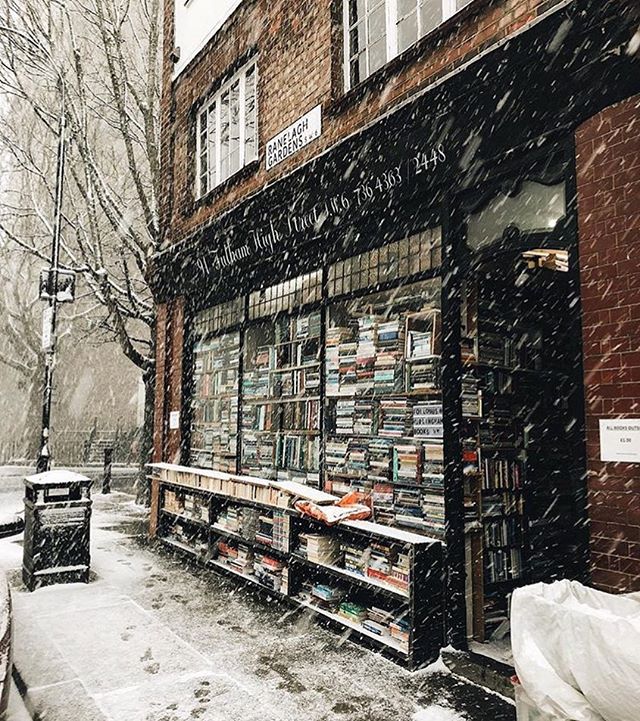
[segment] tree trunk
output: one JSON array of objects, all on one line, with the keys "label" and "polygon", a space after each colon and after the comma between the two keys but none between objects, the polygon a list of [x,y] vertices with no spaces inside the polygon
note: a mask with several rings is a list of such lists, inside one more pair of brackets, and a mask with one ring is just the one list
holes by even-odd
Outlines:
[{"label": "tree trunk", "polygon": [[30,379],[26,381],[28,385],[27,398],[27,410],[22,431],[21,446],[21,451],[27,461],[35,466],[40,449],[42,417],[44,363],[38,361]]},{"label": "tree trunk", "polygon": [[147,477],[149,472],[145,465],[152,461],[153,457],[154,413],[155,379],[155,365],[143,372],[143,380],[145,389],[144,418],[140,439],[140,452],[138,476],[136,480],[136,504],[150,506],[150,485]]}]

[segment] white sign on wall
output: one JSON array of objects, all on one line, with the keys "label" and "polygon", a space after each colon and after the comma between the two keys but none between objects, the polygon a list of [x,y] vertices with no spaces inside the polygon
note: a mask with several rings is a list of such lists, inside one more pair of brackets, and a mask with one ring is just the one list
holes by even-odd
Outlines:
[{"label": "white sign on wall", "polygon": [[621,462],[640,463],[640,419],[601,419],[599,423],[600,427],[600,456],[602,461],[609,462]]},{"label": "white sign on wall", "polygon": [[321,106],[318,105],[283,131],[267,142],[266,149],[266,165],[267,171],[297,152],[320,136],[322,132],[322,121]]},{"label": "white sign on wall", "polygon": [[43,308],[42,325],[42,334],[41,338],[42,342],[42,350],[48,351],[51,347],[52,343],[52,339],[53,310],[51,306],[48,305]]},{"label": "white sign on wall", "polygon": [[178,430],[180,427],[180,411],[171,411],[169,418],[169,430]]}]

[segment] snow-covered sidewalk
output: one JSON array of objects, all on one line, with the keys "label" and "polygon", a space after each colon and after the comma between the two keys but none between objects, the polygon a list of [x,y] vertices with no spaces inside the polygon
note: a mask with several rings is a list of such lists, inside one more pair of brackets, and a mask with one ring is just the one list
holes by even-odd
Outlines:
[{"label": "snow-covered sidewalk", "polygon": [[47,721],[295,721],[513,721],[514,706],[447,673],[442,665],[413,674],[319,626],[306,615],[288,612],[228,580],[186,565],[183,560],[144,544],[144,513],[124,494],[107,497],[95,495],[92,525],[92,566],[95,579],[87,585],[67,585],[26,592],[20,582],[21,544],[16,538],[0,540],[0,564],[7,570],[13,589],[15,623],[14,662],[20,677],[28,689],[27,705]]}]

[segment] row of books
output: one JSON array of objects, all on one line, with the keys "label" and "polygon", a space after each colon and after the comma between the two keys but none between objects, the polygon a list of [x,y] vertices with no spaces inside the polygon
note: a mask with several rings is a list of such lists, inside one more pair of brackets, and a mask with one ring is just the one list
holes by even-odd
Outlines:
[{"label": "row of books", "polygon": [[176,544],[191,551],[202,558],[206,557],[209,549],[208,538],[205,532],[193,528],[177,522],[168,526],[164,532],[163,537]]},{"label": "row of books", "polygon": [[481,461],[482,483],[482,488],[486,490],[508,489],[513,490],[522,488],[521,462],[515,459],[488,458],[484,457]]},{"label": "row of books", "polygon": [[328,440],[325,447],[327,471],[328,476],[335,475],[344,475],[355,478],[365,477],[372,483],[379,481],[408,485],[417,485],[422,484],[440,486],[443,474],[443,445],[439,441],[420,443],[398,443],[391,439],[379,437],[375,438],[352,438],[348,440],[339,438]]},{"label": "row of books", "polygon": [[242,417],[242,426],[243,430],[283,432],[298,431],[311,431],[319,429],[320,417],[320,403],[317,399],[307,401],[298,401],[280,404],[276,402],[268,402],[251,404],[244,407]]},{"label": "row of books", "polygon": [[520,546],[522,541],[522,526],[520,518],[516,516],[488,521],[483,524],[483,529],[485,548],[512,546]]},{"label": "row of books", "polygon": [[209,516],[209,508],[208,501],[204,498],[190,494],[176,492],[168,489],[164,489],[162,509],[173,514],[183,516],[188,519],[203,522],[208,522]]},{"label": "row of books", "polygon": [[505,549],[485,549],[484,553],[485,557],[485,577],[488,584],[520,579],[522,573],[522,552],[520,547],[512,547]]},{"label": "row of books", "polygon": [[409,553],[394,545],[380,542],[374,542],[367,544],[359,544],[342,541],[336,536],[328,534],[319,534],[305,533],[299,535],[297,552],[313,563],[345,569],[364,578],[371,578],[407,593],[409,585],[410,563]]},{"label": "row of books", "polygon": [[388,610],[374,605],[365,605],[349,598],[349,594],[342,588],[329,584],[308,582],[303,585],[300,594],[301,599],[312,605],[341,617],[353,624],[360,625],[367,631],[377,636],[382,640],[386,638],[391,639],[404,651],[409,651],[410,625],[407,612],[399,610],[395,611]]},{"label": "row of books", "polygon": [[481,501],[481,510],[483,517],[488,517],[498,515],[522,514],[524,509],[523,506],[523,497],[521,493],[515,493],[509,490],[500,492],[483,493]]}]

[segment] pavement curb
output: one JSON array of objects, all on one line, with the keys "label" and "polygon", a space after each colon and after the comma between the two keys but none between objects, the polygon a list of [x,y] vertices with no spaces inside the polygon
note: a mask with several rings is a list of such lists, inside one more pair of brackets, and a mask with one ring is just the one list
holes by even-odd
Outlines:
[{"label": "pavement curb", "polygon": [[29,715],[33,721],[41,721],[40,715],[36,714],[30,701],[28,695],[28,688],[16,665],[12,663],[12,673],[11,673],[13,681],[23,701],[25,707]]}]

